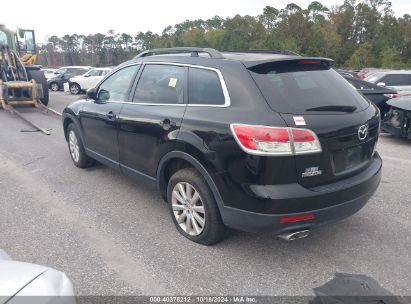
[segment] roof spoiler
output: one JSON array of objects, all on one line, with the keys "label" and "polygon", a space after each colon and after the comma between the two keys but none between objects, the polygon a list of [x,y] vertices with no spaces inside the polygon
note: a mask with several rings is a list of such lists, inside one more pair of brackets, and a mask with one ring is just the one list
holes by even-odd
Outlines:
[{"label": "roof spoiler", "polygon": [[325,65],[329,66],[333,65],[334,61],[333,59],[322,57],[311,57],[295,56],[291,56],[287,58],[282,57],[280,58],[275,58],[269,59],[259,60],[244,62],[245,66],[248,68],[255,68],[260,66],[261,67],[267,64],[272,63],[277,63],[275,62],[281,63],[290,62],[288,63],[295,62],[301,65]]}]

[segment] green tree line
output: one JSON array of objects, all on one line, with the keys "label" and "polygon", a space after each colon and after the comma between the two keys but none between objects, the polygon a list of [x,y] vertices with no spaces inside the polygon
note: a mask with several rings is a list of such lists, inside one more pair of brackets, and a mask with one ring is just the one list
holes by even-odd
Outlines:
[{"label": "green tree line", "polygon": [[305,9],[293,3],[288,4],[285,8],[280,9],[267,5],[259,16],[237,15],[223,19],[217,16],[207,20],[187,20],[172,26],[168,26],[159,34],[148,31],[132,35],[125,33],[117,33],[111,29],[105,34],[99,33],[87,35],[64,35],[63,37],[51,36],[45,44],[39,46],[40,64],[47,66],[78,65],[105,66],[114,66],[133,57],[143,50],[155,48],[184,46],[211,47],[222,51],[229,50],[267,49],[288,50],[304,55],[329,57],[335,60],[337,66],[349,68],[378,67],[389,68],[411,68],[411,17],[408,13],[399,18],[393,14],[391,1],[385,0],[345,0],[342,5],[327,7],[315,0]]}]

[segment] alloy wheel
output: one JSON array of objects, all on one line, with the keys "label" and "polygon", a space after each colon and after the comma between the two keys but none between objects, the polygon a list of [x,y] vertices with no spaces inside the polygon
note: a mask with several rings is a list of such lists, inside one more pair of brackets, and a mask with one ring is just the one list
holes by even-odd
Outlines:
[{"label": "alloy wheel", "polygon": [[51,90],[54,91],[58,91],[59,87],[58,88],[58,84],[54,83],[51,85]]},{"label": "alloy wheel", "polygon": [[74,131],[72,129],[69,133],[69,145],[70,153],[73,159],[76,163],[79,161],[80,155],[79,145],[77,137]]},{"label": "alloy wheel", "polygon": [[172,207],[173,213],[177,222],[183,231],[192,236],[196,236],[200,235],[203,231],[205,227],[206,222],[204,205],[201,197],[198,191],[190,184],[186,182],[178,182],[174,187],[172,194]]},{"label": "alloy wheel", "polygon": [[74,84],[70,86],[70,92],[75,95],[79,93],[80,90],[78,85]]}]

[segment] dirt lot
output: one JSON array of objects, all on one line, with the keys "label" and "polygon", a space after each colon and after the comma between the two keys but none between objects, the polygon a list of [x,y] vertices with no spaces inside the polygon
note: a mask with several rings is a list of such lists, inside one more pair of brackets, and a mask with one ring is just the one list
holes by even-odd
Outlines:
[{"label": "dirt lot", "polygon": [[[59,119],[37,112],[33,109],[21,109],[41,126],[51,129],[52,135],[46,136],[37,132],[20,132],[31,128],[0,109],[0,247],[17,260],[47,265],[63,271],[72,279],[77,293],[83,295],[151,295],[158,294],[181,295],[199,294],[204,295],[236,294],[251,295],[313,295],[312,288],[322,285],[333,278],[336,272],[363,274],[372,277],[395,295],[411,295],[411,222],[409,218],[411,209],[411,143],[382,134],[378,149],[384,161],[382,182],[376,194],[358,214],[342,222],[315,230],[308,238],[293,242],[285,242],[269,235],[257,235],[232,231],[225,241],[212,247],[206,247],[190,242],[178,234],[174,227],[166,206],[157,193],[150,191],[116,172],[101,165],[85,170],[74,167],[71,162]],[[50,106],[59,110],[78,97],[59,92],[51,94]]]}]

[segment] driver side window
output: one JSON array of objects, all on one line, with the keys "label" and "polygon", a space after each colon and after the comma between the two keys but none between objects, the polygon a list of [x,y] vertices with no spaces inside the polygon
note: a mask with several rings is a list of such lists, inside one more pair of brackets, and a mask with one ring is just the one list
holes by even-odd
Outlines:
[{"label": "driver side window", "polygon": [[100,85],[97,96],[98,100],[103,101],[118,101],[123,102],[127,101],[127,94],[133,77],[139,69],[140,65],[132,65],[124,68],[118,71],[109,77]]}]

